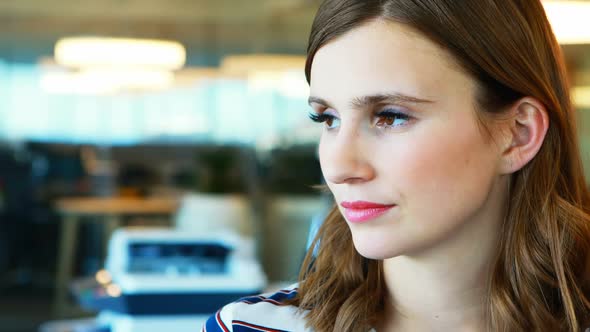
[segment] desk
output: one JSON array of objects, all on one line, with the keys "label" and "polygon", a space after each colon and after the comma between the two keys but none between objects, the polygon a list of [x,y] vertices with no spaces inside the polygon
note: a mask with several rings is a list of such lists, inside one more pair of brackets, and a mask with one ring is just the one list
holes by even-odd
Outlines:
[{"label": "desk", "polygon": [[76,244],[78,227],[79,223],[89,219],[84,217],[99,217],[100,222],[104,224],[104,235],[105,249],[113,231],[120,227],[122,217],[129,216],[154,216],[171,215],[176,211],[179,204],[178,199],[166,198],[119,198],[115,197],[95,198],[88,197],[84,198],[64,198],[56,201],[56,208],[61,217],[61,232],[59,242],[59,254],[55,285],[54,312],[57,317],[64,317],[67,310],[68,290],[72,277],[72,267],[75,253],[73,248]]}]

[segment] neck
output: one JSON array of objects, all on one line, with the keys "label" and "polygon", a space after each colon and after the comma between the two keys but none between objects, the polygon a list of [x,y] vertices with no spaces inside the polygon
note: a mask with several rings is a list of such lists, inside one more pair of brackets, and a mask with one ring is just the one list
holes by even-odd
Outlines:
[{"label": "neck", "polygon": [[379,331],[424,331],[428,330],[471,331],[483,331],[485,326],[484,317],[488,283],[498,246],[498,236],[506,210],[505,199],[491,195],[490,199],[480,211],[450,236],[433,247],[413,253],[384,260],[383,265],[384,280],[390,295],[386,302],[386,317]]},{"label": "neck", "polygon": [[387,317],[394,317],[393,321],[397,327],[391,331],[425,331],[432,330],[465,331],[482,331],[487,285],[487,277],[492,264],[469,264],[473,262],[462,256],[475,256],[479,254],[475,248],[469,254],[457,255],[455,259],[441,259],[435,262],[407,256],[402,256],[388,260],[384,264],[384,273],[387,289],[391,295],[386,303]]}]

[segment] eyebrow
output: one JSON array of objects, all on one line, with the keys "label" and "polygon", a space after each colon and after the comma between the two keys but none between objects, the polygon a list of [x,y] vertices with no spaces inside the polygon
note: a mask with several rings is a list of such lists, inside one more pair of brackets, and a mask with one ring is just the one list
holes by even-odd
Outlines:
[{"label": "eyebrow", "polygon": [[[409,95],[398,93],[387,93],[383,94],[379,94],[356,97],[350,102],[350,107],[360,109],[369,107],[378,104],[382,104],[391,103],[395,104],[399,103],[414,104],[421,104],[434,103],[434,101],[411,96]],[[310,96],[308,100],[308,104],[316,103],[328,107],[333,108],[330,103],[323,99],[315,96]]]}]

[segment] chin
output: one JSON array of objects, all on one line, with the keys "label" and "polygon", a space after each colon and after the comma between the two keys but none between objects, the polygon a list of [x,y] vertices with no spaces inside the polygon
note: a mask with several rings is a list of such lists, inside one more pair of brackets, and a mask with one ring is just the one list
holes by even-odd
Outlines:
[{"label": "chin", "polygon": [[385,244],[379,241],[375,241],[371,239],[356,239],[353,235],[353,240],[354,246],[357,252],[362,256],[368,259],[381,260],[392,258],[405,254],[405,249],[395,246],[389,241],[389,243]]},{"label": "chin", "polygon": [[369,259],[382,260],[408,255],[414,255],[428,248],[431,242],[423,238],[415,238],[408,235],[403,237],[395,236],[384,236],[383,230],[378,233],[374,233],[352,232],[352,237],[354,246],[357,252],[362,256]]}]

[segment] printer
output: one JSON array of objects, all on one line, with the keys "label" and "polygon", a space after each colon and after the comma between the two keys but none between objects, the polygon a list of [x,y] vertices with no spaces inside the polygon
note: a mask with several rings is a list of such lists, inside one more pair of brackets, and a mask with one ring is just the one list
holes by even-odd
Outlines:
[{"label": "printer", "polygon": [[97,324],[111,332],[159,332],[163,331],[188,332],[198,331],[207,318],[224,305],[240,298],[263,292],[268,281],[255,255],[255,245],[252,239],[242,237],[232,232],[204,233],[193,233],[171,229],[120,229],[114,233],[109,243],[105,269],[98,272],[89,285],[88,281],[74,285],[74,292],[80,305],[87,310],[98,311]]}]

